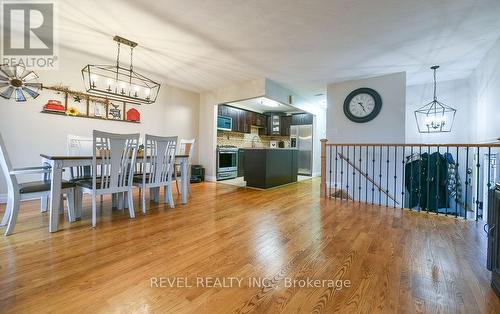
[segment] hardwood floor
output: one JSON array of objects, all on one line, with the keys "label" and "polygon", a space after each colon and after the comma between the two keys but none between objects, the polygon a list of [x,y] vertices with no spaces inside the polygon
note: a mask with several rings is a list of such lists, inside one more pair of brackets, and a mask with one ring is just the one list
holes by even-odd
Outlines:
[{"label": "hardwood floor", "polygon": [[[62,232],[48,234],[48,216],[38,211],[38,202],[23,202],[14,235],[0,238],[0,312],[98,312],[102,313],[131,312],[221,313],[232,312],[275,312],[414,313],[500,313],[500,302],[489,286],[490,274],[485,268],[486,240],[481,223],[381,207],[319,199],[319,180],[310,180],[265,192],[212,183],[196,184],[188,204],[171,209],[163,204],[151,204],[152,209],[143,217],[136,200],[137,219],[131,220],[126,212],[111,209],[110,198],[105,198],[95,231],[90,228],[90,202],[86,200],[83,220],[72,224],[61,221]],[[209,280],[224,279],[227,286],[233,277],[233,287],[207,287]],[[321,280],[316,288],[298,286],[308,278]],[[260,287],[256,284],[261,280],[267,285]],[[5,211],[5,205],[0,205],[0,212]],[[240,288],[236,280],[242,280]],[[295,280],[296,286],[289,286]]]}]

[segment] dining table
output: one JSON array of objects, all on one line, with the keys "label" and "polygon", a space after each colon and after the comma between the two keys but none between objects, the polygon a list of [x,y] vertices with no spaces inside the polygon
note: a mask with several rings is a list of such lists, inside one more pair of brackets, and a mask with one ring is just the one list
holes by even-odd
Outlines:
[{"label": "dining table", "polygon": [[[51,188],[50,192],[48,209],[49,213],[49,232],[58,232],[59,212],[61,205],[61,191],[63,179],[63,169],[66,168],[88,166],[92,166],[93,160],[93,156],[74,156],[62,155],[40,154],[43,166],[50,166],[51,171],[50,174]],[[188,192],[189,155],[175,155],[175,163],[180,165],[181,181],[181,203],[186,205]],[[141,162],[142,158],[137,158],[137,162]],[[100,157],[96,159],[97,163],[99,164]],[[42,201],[42,206],[48,202]]]}]

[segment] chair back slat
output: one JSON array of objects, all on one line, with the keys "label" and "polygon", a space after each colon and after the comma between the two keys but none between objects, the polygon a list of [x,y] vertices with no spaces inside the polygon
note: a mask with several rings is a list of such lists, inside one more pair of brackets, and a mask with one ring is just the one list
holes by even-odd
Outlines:
[{"label": "chair back slat", "polygon": [[179,155],[189,155],[189,163],[190,163],[192,158],[195,145],[195,139],[181,139],[179,142]]},{"label": "chair back slat", "polygon": [[[139,134],[115,134],[98,131],[94,131],[93,138],[93,168],[98,170],[97,158],[100,158],[100,171],[93,171],[93,186],[97,189],[116,191],[125,190],[132,185],[133,175],[134,170],[139,138]],[[101,184],[97,185],[98,176]]]},{"label": "chair back slat", "polygon": [[[91,156],[93,153],[93,138],[74,135],[67,135],[67,152],[69,156]],[[91,170],[91,166],[79,166],[70,168],[70,174],[72,179],[77,178],[86,177],[90,178],[92,175]]]},{"label": "chair back slat", "polygon": [[1,133],[0,136],[0,163],[1,169],[4,175],[9,191],[13,191],[16,186],[17,188],[18,184],[18,183],[15,175],[10,175],[10,171],[13,169],[3,139]]},{"label": "chair back slat", "polygon": [[150,135],[146,135],[145,142],[145,147],[143,163],[143,182],[147,184],[156,184],[169,182],[172,176],[178,137],[163,137]]}]

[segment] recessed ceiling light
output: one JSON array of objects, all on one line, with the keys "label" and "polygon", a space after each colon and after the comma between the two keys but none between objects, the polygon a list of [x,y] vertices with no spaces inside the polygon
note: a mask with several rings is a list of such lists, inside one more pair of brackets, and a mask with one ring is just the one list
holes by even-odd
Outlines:
[{"label": "recessed ceiling light", "polygon": [[262,98],[260,102],[260,104],[268,107],[278,107],[281,105],[277,102],[266,98]]}]

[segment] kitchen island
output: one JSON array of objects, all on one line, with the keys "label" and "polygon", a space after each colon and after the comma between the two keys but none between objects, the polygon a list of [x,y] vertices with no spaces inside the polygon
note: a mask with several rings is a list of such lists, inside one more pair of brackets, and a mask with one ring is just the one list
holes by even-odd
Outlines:
[{"label": "kitchen island", "polygon": [[295,182],[297,181],[298,164],[297,153],[297,149],[293,148],[245,148],[244,151],[245,156],[243,164],[244,168],[244,178],[247,186],[256,188],[265,189],[274,187]]}]

